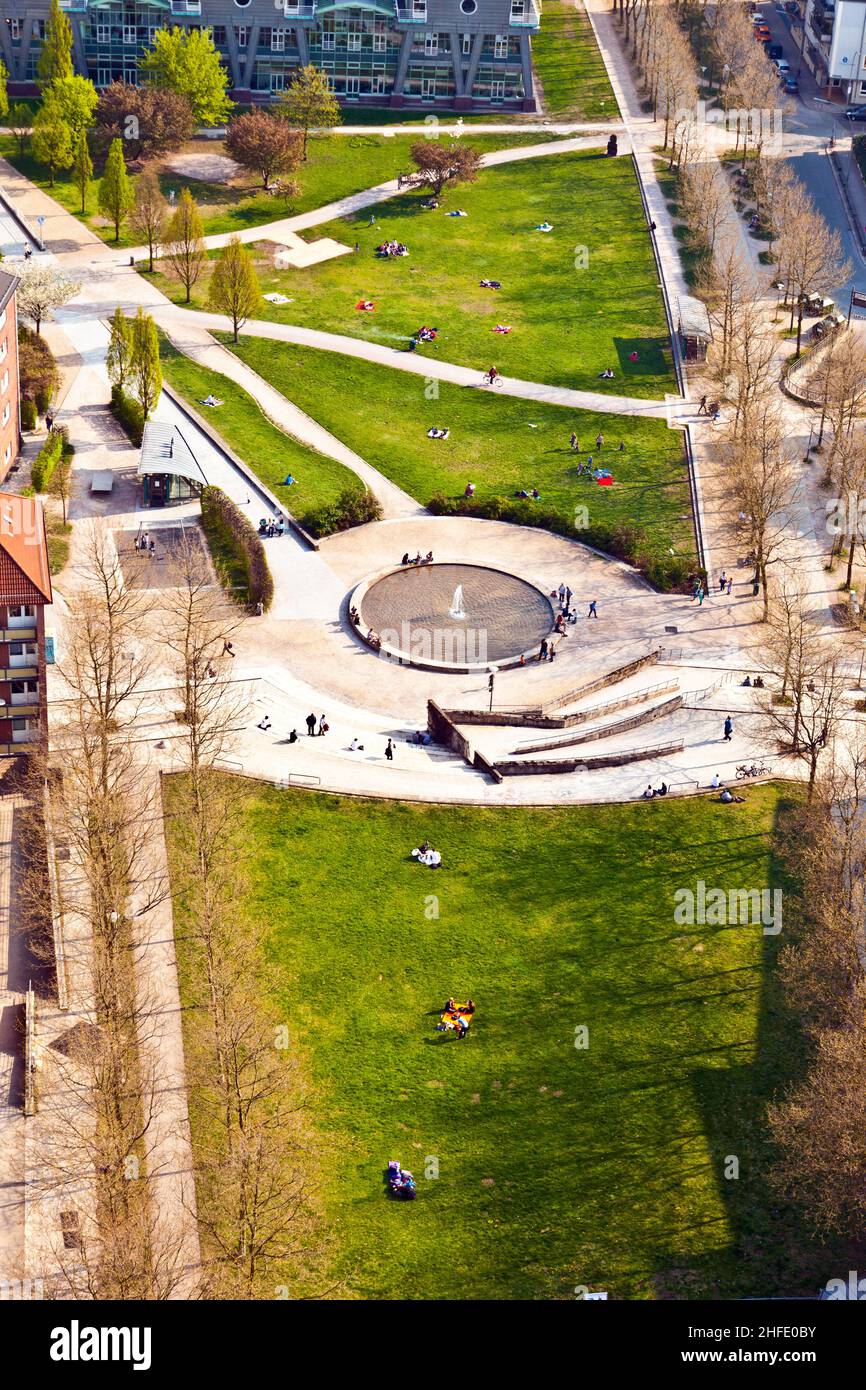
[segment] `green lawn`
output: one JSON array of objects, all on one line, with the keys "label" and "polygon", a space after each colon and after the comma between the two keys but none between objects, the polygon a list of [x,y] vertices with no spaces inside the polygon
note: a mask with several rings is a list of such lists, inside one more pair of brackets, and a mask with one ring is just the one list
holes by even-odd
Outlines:
[{"label": "green lawn", "polygon": [[579,119],[618,118],[619,114],[615,98],[582,1],[566,0],[544,0],[541,30],[531,38],[535,71],[542,85],[544,110],[550,117]]},{"label": "green lawn", "polygon": [[[243,175],[235,186],[182,177],[170,169],[160,168],[160,183],[166,198],[172,190],[178,195],[185,186],[200,204],[206,235],[233,232],[298,213],[308,211],[390,179],[410,168],[409,144],[419,136],[417,131],[392,137],[375,134],[310,136],[308,160],[296,174],[301,191],[289,200],[267,194],[252,185],[252,176]],[[51,188],[45,170],[28,152],[20,157],[17,142],[12,136],[0,136],[0,152],[26,176],[75,215],[81,217],[81,196],[67,174],[60,172]],[[114,243],[114,231],[98,213],[98,178],[93,179],[88,190],[84,220],[110,244],[127,247],[138,243],[128,227],[122,227],[119,242]],[[553,140],[557,137],[540,129],[531,133],[473,137],[473,144],[486,151]],[[186,147],[184,153],[223,154],[223,142],[203,140]]]},{"label": "green lawn", "polygon": [[[276,1021],[287,1024],[310,1081],[310,1117],[324,1145],[323,1198],[339,1296],[404,1299],[571,1299],[577,1285],[607,1290],[612,1298],[728,1297],[812,1291],[821,1252],[803,1234],[803,1219],[766,1192],[770,1158],[761,1114],[771,1091],[790,1075],[799,1053],[795,1027],[783,1010],[772,971],[778,940],[751,926],[682,926],[674,921],[674,891],[681,886],[764,887],[773,875],[769,843],[781,794],[773,786],[749,788],[747,803],[732,811],[708,800],[560,809],[487,809],[377,802],[249,786],[239,856],[251,883],[235,910],[270,927],[262,978]],[[178,899],[175,919],[187,1034],[203,985]],[[435,1031],[438,1012],[448,995],[476,1000],[477,1017],[465,1043]],[[411,1206],[386,1199],[382,1171],[393,1157],[415,1172],[420,1195]],[[170,859],[177,880],[184,833],[182,785],[168,778]],[[424,836],[443,851],[444,870],[432,877],[408,853]],[[739,1157],[739,1180],[724,1176],[730,1154]],[[579,1027],[588,1027],[588,1048],[575,1046]]]},{"label": "green lawn", "polygon": [[[203,366],[181,353],[161,334],[161,355],[164,375],[169,385],[195,409],[204,415],[225,441],[282,500],[289,511],[301,520],[311,509],[333,502],[346,487],[362,490],[363,485],[351,470],[297,441],[270,422],[247,392],[227,377]],[[224,401],[223,405],[213,410],[200,404],[211,394]],[[298,479],[291,489],[285,489],[283,482],[289,471]]]},{"label": "green lawn", "polygon": [[[381,204],[371,225],[369,211],[316,228],[309,239],[330,236],[359,251],[304,270],[274,271],[272,259],[258,258],[264,291],[278,290],[293,301],[284,307],[266,306],[261,317],[356,336],[404,348],[423,323],[440,330],[436,343],[419,346],[419,353],[484,370],[493,362],[506,374],[567,387],[658,399],[676,387],[664,314],[649,238],[631,158],[611,160],[592,150],[516,162],[482,171],[476,183],[455,189],[438,211],[422,211],[423,195],[415,191]],[[376,258],[375,247],[388,238],[408,245],[409,257]],[[184,289],[169,275],[157,274],[157,285],[179,303]],[[193,297],[197,307],[207,305],[207,279],[201,279]],[[357,312],[355,304],[364,297],[375,302],[375,312]],[[481,278],[500,280],[500,291],[479,288]],[[616,371],[613,382],[597,379],[607,366]],[[533,230],[545,219],[554,225],[551,234]],[[444,209],[465,209],[466,218],[447,217]],[[494,332],[497,323],[513,327],[508,337]]]},{"label": "green lawn", "polygon": [[[243,336],[236,347],[228,335],[218,335],[248,365],[380,471],[425,505],[437,493],[461,496],[468,480],[476,483],[476,499],[513,498],[514,491],[538,487],[544,504],[569,522],[577,505],[586,505],[590,529],[632,524],[645,530],[647,549],[656,557],[667,555],[670,547],[691,557],[694,551],[689,494],[681,435],[661,420],[594,414],[520,400],[495,392],[431,383],[411,374],[327,352]],[[603,488],[575,470],[589,449],[611,469],[616,483]],[[425,431],[431,426],[450,427],[449,440],[429,440]],[[571,431],[576,431],[584,453],[576,455],[568,445]],[[593,442],[600,431],[606,442],[600,457]],[[439,397],[429,399],[431,385]],[[533,503],[525,504],[530,519]]]}]

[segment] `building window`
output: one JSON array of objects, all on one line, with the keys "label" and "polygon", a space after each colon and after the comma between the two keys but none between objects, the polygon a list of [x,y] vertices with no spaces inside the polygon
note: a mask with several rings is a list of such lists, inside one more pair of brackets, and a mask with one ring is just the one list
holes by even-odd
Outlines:
[{"label": "building window", "polygon": [[322,45],[323,49],[334,49],[335,45],[335,34],[332,32],[326,31],[322,33]]},{"label": "building window", "polygon": [[494,42],[494,58],[505,58],[508,54],[508,38],[496,34]]},{"label": "building window", "polygon": [[248,37],[248,30],[247,26],[239,26],[236,30],[237,43],[239,48],[243,48],[247,47]]},{"label": "building window", "polygon": [[239,8],[246,8],[250,4],[250,0],[234,0],[235,5]]},{"label": "building window", "polygon": [[2,425],[5,426],[8,422],[10,418],[11,409],[9,401],[7,402],[3,410],[2,419]]},{"label": "building window", "polygon": [[8,20],[10,27],[10,32],[12,40],[15,41],[19,40],[21,36],[20,31],[20,19],[15,18]]},{"label": "building window", "polygon": [[360,90],[360,79],[356,76],[346,76],[346,95],[358,95]]},{"label": "building window", "polygon": [[373,34],[373,51],[378,52],[385,51],[387,48],[387,34],[378,32]]},{"label": "building window", "polygon": [[511,20],[522,20],[525,16],[525,0],[511,0]]},{"label": "building window", "polygon": [[361,48],[361,32],[349,32],[347,35],[347,46],[349,51],[359,51]]},{"label": "building window", "polygon": [[129,68],[124,70],[124,81],[127,85],[134,86],[138,85],[138,72],[137,68]]},{"label": "building window", "polygon": [[8,370],[3,373],[2,379],[0,379],[0,394],[5,394],[8,388],[9,382],[9,375]]},{"label": "building window", "polygon": [[472,39],[472,35],[464,33],[462,37],[462,51],[463,55],[468,55],[471,53]]},{"label": "building window", "polygon": [[4,453],[4,465],[10,462],[11,458],[11,444],[7,443]]},{"label": "building window", "polygon": [[270,92],[276,92],[283,91],[285,87],[285,74],[282,72],[270,72]]},{"label": "building window", "polygon": [[386,78],[384,74],[374,74],[372,78],[372,93],[375,95],[383,95],[386,91]]},{"label": "building window", "polygon": [[427,33],[425,36],[425,54],[428,56],[434,56],[438,54],[438,33]]},{"label": "building window", "polygon": [[435,97],[436,93],[436,81],[435,77],[423,77],[421,84],[421,93],[423,97]]},{"label": "building window", "polygon": [[8,614],[10,619],[32,619],[35,614],[35,608],[31,605],[18,605],[9,607]]},{"label": "building window", "polygon": [[427,16],[427,9],[426,0],[413,0],[412,9],[412,14],[414,19],[426,20]]},{"label": "building window", "polygon": [[112,79],[112,75],[110,67],[98,67],[97,72],[97,86],[102,87],[110,86]]},{"label": "building window", "polygon": [[0,347],[0,365],[4,362],[6,358],[8,350],[8,340],[5,337]]},{"label": "building window", "polygon": [[491,101],[502,101],[505,96],[505,82],[500,79],[495,79],[491,81]]},{"label": "building window", "polygon": [[134,25],[123,25],[123,41],[124,45],[134,45],[137,41],[136,29]]},{"label": "building window", "polygon": [[259,39],[260,47],[260,51],[266,49],[270,49],[271,45],[271,34],[272,32],[270,26],[263,26],[260,31]]},{"label": "building window", "polygon": [[224,25],[215,25],[212,32],[214,45],[218,47],[225,47],[227,39],[226,28]]},{"label": "building window", "polygon": [[477,0],[461,0],[460,8],[462,13],[465,15],[471,15],[475,13],[477,9]]},{"label": "building window", "polygon": [[98,43],[110,44],[111,40],[111,29],[109,24],[96,24],[96,39]]},{"label": "building window", "polygon": [[270,46],[272,51],[283,52],[285,48],[285,30],[281,28],[274,28],[271,32],[271,42]]}]

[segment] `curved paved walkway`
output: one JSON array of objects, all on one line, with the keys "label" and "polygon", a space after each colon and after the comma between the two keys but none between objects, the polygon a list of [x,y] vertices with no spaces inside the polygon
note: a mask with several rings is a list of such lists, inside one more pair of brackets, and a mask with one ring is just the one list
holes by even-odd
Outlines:
[{"label": "curved paved walkway", "polygon": [[[503,376],[498,387],[485,387],[479,368],[462,366],[414,354],[364,339],[288,324],[251,320],[244,325],[243,335],[297,344],[358,358],[423,377],[585,411],[652,418],[665,418],[673,425],[680,398],[672,395],[662,401],[576,390]],[[152,309],[155,320],[169,334],[187,323],[209,331],[231,332],[231,323],[225,316],[203,311],[186,309],[163,301]]]},{"label": "curved paved walkway", "polygon": [[[414,499],[353,451],[335,436],[291,402],[229,350],[215,341],[208,332],[190,321],[190,315],[185,314],[180,320],[158,316],[165,332],[175,346],[186,355],[209,369],[222,373],[244,389],[273,423],[298,440],[352,470],[379,500],[386,519],[421,515],[425,509]],[[214,417],[214,428],[219,429],[219,414]]]},{"label": "curved paved walkway", "polygon": [[[339,219],[405,192],[395,178],[309,211],[229,233],[207,235],[203,241],[208,250],[223,247],[235,235],[243,244],[266,240],[278,243],[285,239],[288,245],[294,244],[289,235]],[[486,168],[512,162],[579,150],[599,148],[601,131],[597,134],[577,136],[569,139],[548,141],[533,145],[512,147],[482,154],[481,164]],[[148,248],[140,246],[123,252],[124,257],[139,261],[149,259]]]}]

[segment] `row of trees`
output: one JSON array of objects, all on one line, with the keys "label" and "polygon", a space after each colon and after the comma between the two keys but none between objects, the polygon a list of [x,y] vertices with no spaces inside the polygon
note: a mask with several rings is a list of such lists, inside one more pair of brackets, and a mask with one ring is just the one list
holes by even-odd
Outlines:
[{"label": "row of trees", "polygon": [[[245,694],[230,680],[226,647],[239,617],[220,591],[201,548],[185,537],[173,557],[176,585],[166,591],[156,632],[146,593],[125,584],[110,532],[94,524],[84,539],[79,567],[84,583],[69,599],[63,637],[64,718],[53,731],[49,776],[54,834],[69,850],[59,886],[68,942],[88,943],[75,950],[70,970],[89,1006],[68,1047],[55,1055],[41,1087],[39,1164],[43,1190],[58,1192],[81,1233],[78,1249],[59,1253],[67,1296],[130,1299],[275,1296],[275,1283],[315,1269],[320,1239],[313,1198],[315,1156],[305,1126],[303,1082],[292,1041],[266,1001],[259,929],[236,909],[242,884],[243,792],[215,769],[230,751],[234,729],[246,719]],[[160,1170],[159,1004],[148,984],[148,921],[172,891],[179,916],[193,995],[187,1002],[186,1067],[194,1134],[196,1191],[184,1193],[185,1214],[166,1210]],[[157,780],[135,735],[136,717],[158,667],[177,692],[177,731],[172,747],[184,773],[173,781],[166,809],[176,832],[171,884],[152,851],[164,816]],[[34,854],[28,927],[34,941],[47,939],[43,865]],[[194,1209],[204,1249],[202,1269],[189,1269]],[[39,815],[28,843],[38,845]]]}]

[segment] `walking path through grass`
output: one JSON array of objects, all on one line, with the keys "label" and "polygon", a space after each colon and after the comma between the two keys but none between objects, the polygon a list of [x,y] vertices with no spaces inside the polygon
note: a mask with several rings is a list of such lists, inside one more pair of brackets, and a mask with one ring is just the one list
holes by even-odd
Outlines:
[{"label": "walking path through grass", "polygon": [[[461,496],[468,481],[475,483],[478,502],[497,497],[508,503],[519,489],[541,491],[541,505],[558,513],[564,525],[573,521],[579,504],[587,507],[589,526],[630,526],[645,532],[648,550],[659,558],[673,547],[683,554],[694,554],[691,512],[681,434],[657,419],[604,416],[545,403],[523,401],[496,391],[467,390],[464,386],[439,383],[433,399],[414,377],[373,363],[304,348],[245,338],[236,346],[224,337],[233,354],[410,495],[425,505],[438,491],[450,497]],[[576,468],[590,456],[614,473],[614,486],[602,488]],[[449,439],[429,439],[428,428],[449,428]],[[577,433],[582,453],[574,453],[569,442],[571,431]],[[600,452],[594,443],[599,433],[606,439]],[[532,504],[527,504],[527,520],[531,522]]]},{"label": "walking path through grass", "polygon": [[[203,412],[202,402],[213,394],[224,403],[211,412],[213,427],[276,495],[285,499],[285,508],[301,520],[311,509],[334,502],[343,490],[365,485],[377,496],[386,518],[416,515],[422,510],[416,502],[314,420],[300,410],[207,334],[184,323],[172,326],[173,341],[162,339],[161,354],[166,381],[197,411]],[[289,472],[297,479],[289,490],[283,484]]]},{"label": "walking path through grass", "polygon": [[[261,317],[407,350],[422,324],[438,329],[438,337],[412,354],[425,362],[439,357],[483,372],[493,361],[505,375],[572,389],[656,399],[676,387],[667,328],[648,231],[630,158],[608,159],[596,149],[582,149],[542,159],[512,159],[482,171],[476,183],[458,188],[436,211],[423,211],[424,195],[416,190],[392,197],[369,214],[360,210],[321,226],[321,233],[359,251],[303,270],[274,271],[270,256],[260,258],[263,289],[284,294],[292,302],[280,307],[268,305]],[[180,283],[162,265],[154,283],[177,303],[186,298]],[[376,246],[392,238],[409,248],[407,257],[377,258]],[[207,306],[207,277],[194,289],[194,306]],[[365,299],[374,303],[374,312],[359,312],[355,306]],[[501,290],[480,287],[483,278],[501,282]],[[613,381],[599,381],[599,374],[610,367],[616,375]],[[466,217],[448,217],[454,210],[465,210]]]},{"label": "walking path through grass", "polygon": [[[682,886],[763,887],[773,882],[769,837],[781,798],[778,788],[756,787],[736,811],[705,801],[560,810],[427,807],[261,788],[248,792],[239,857],[251,881],[236,910],[270,926],[261,978],[309,1073],[312,1119],[322,1139],[325,1216],[334,1235],[333,1272],[350,1296],[373,1298],[573,1298],[576,1286],[607,1290],[611,1298],[740,1297],[806,1289],[822,1253],[803,1239],[796,1212],[770,1195],[764,1109],[769,1096],[796,1071],[798,1049],[772,973],[778,941],[755,926],[677,925],[673,892]],[[448,996],[475,999],[478,1011],[465,1043],[434,1029]],[[414,1171],[420,1195],[412,1206],[387,1200],[382,1175],[390,1158]],[[200,996],[200,972],[177,900],[182,995],[186,1005]],[[431,879],[409,852],[426,837],[443,852],[444,869]],[[182,866],[183,816],[168,819],[173,872]],[[740,1156],[740,1181],[724,1181],[726,1154]],[[179,784],[170,780],[167,808],[182,809]]]}]

